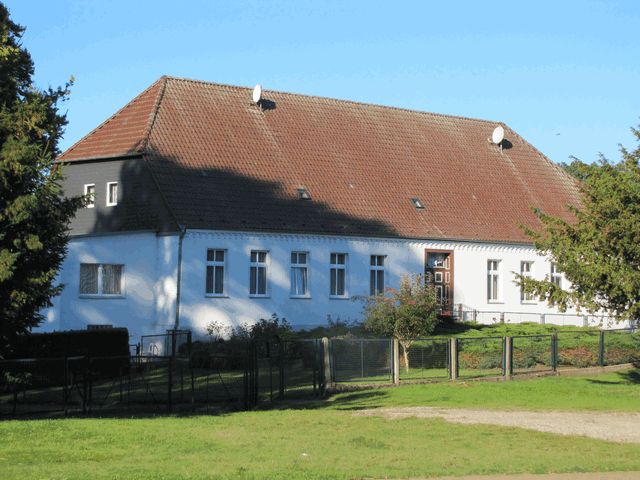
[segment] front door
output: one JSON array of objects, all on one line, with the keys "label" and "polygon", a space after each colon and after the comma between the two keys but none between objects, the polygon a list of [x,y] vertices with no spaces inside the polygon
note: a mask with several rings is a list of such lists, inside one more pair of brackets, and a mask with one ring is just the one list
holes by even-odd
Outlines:
[{"label": "front door", "polygon": [[425,277],[427,284],[432,285],[435,289],[438,302],[441,306],[443,315],[452,315],[453,311],[453,291],[454,283],[453,260],[454,254],[452,250],[426,250],[425,255]]}]

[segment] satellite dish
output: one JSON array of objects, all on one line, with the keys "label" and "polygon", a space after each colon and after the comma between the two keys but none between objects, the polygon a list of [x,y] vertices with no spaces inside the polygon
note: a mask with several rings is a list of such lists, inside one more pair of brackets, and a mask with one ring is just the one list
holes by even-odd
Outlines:
[{"label": "satellite dish", "polygon": [[504,137],[504,130],[502,126],[497,126],[493,131],[491,138],[492,143],[496,144],[497,145],[501,143],[503,141]]},{"label": "satellite dish", "polygon": [[262,97],[262,86],[258,83],[254,88],[252,94],[252,98],[254,103],[259,103]]}]

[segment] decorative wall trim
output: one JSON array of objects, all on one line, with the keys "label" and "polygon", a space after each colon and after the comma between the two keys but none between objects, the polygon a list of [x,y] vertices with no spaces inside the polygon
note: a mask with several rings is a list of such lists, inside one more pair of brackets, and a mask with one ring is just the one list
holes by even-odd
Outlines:
[{"label": "decorative wall trim", "polygon": [[203,230],[187,229],[186,237],[196,239],[210,239],[217,238],[248,242],[255,241],[266,241],[270,240],[284,242],[311,244],[335,244],[347,242],[353,245],[362,245],[383,244],[402,245],[414,248],[434,248],[446,250],[465,251],[476,251],[505,252],[514,253],[535,251],[533,244],[516,244],[466,241],[462,240],[414,239],[372,237],[342,236],[311,234],[277,233],[233,231]]}]

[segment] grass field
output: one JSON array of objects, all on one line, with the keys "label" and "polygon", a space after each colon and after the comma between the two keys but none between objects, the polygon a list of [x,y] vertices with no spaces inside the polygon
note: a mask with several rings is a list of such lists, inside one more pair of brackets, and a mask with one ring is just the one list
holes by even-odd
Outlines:
[{"label": "grass field", "polygon": [[558,377],[499,383],[472,382],[452,384],[415,385],[338,394],[324,401],[286,403],[269,410],[211,416],[42,420],[13,420],[0,423],[0,478],[5,479],[91,479],[286,478],[319,478],[396,477],[503,473],[640,470],[640,445],[614,443],[578,437],[566,437],[507,427],[450,424],[438,419],[409,419],[397,421],[351,416],[355,410],[387,406],[420,406],[479,407],[492,409],[638,411],[640,404],[640,372],[636,370],[582,378]]}]

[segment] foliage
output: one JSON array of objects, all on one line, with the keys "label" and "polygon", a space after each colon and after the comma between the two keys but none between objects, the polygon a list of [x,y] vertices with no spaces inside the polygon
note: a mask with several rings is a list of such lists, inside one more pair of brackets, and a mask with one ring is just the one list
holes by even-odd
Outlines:
[{"label": "foliage", "polygon": [[67,98],[71,82],[61,88],[42,91],[35,88],[32,81],[34,67],[30,55],[20,44],[24,28],[11,21],[7,8],[0,2],[0,320],[0,356],[7,350],[17,336],[26,332],[43,320],[39,310],[50,305],[50,299],[61,291],[62,286],[53,283],[66,252],[68,222],[82,202],[82,198],[65,199],[59,183],[63,171],[54,164],[58,152],[57,145],[66,123],[66,116],[58,112],[58,104]]},{"label": "foliage", "polygon": [[[543,225],[539,232],[523,227],[539,251],[549,255],[557,265],[571,285],[571,289],[562,289],[547,278],[543,281],[517,275],[518,282],[526,291],[546,300],[563,311],[572,306],[592,312],[605,311],[621,320],[640,319],[640,147],[631,151],[621,147],[621,161],[613,164],[603,157],[596,164],[586,164],[575,160],[566,168],[581,181],[582,204],[568,206],[574,217],[574,222],[550,215],[539,210],[534,210]],[[635,136],[640,142],[640,131],[632,129]]]},{"label": "foliage", "polygon": [[323,326],[318,326],[298,331],[297,336],[302,339],[309,338],[320,338],[324,337],[335,338],[344,338],[355,337],[362,338],[368,336],[368,332],[364,328],[363,324],[353,321],[349,321],[341,320],[339,316],[334,320],[331,315],[327,315],[327,324]]},{"label": "foliage", "polygon": [[410,276],[402,276],[399,289],[387,288],[384,294],[368,297],[365,304],[364,313],[365,320],[364,325],[366,329],[380,335],[389,336],[398,339],[403,348],[405,368],[409,369],[409,361],[408,352],[413,341],[417,338],[431,335],[438,322],[438,315],[439,309],[434,288],[427,285],[422,275],[414,275]]}]

